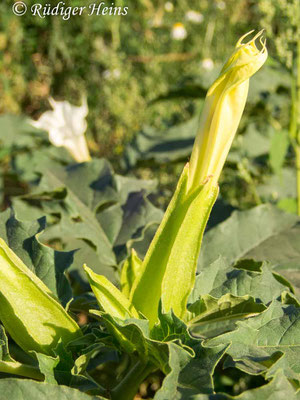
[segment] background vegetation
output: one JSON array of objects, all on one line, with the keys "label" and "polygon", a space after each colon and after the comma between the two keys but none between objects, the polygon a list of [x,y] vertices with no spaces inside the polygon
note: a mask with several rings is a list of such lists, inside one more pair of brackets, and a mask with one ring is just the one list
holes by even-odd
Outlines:
[{"label": "background vegetation", "polygon": [[[121,160],[128,143],[146,128],[151,126],[151,132],[165,140],[167,129],[198,115],[207,88],[221,68],[221,64],[230,52],[238,37],[251,29],[265,28],[270,56],[269,66],[252,79],[249,100],[239,133],[243,133],[243,127],[248,126],[249,146],[242,153],[248,157],[248,162],[243,157],[223,174],[223,194],[235,206],[241,207],[258,203],[265,198],[266,190],[260,195],[254,186],[263,181],[259,178],[261,166],[269,171],[270,163],[254,163],[249,176],[249,157],[269,157],[276,131],[280,132],[279,141],[283,142],[283,153],[287,152],[282,130],[288,129],[290,117],[290,78],[292,67],[292,50],[283,44],[295,37],[291,20],[296,1],[206,0],[197,1],[187,0],[168,2],[161,0],[126,1],[129,11],[127,17],[81,15],[66,21],[55,17],[42,19],[33,17],[28,13],[22,17],[15,17],[11,10],[11,1],[5,0],[0,4],[1,22],[0,45],[0,113],[22,114],[35,119],[49,107],[48,96],[78,104],[83,94],[87,94],[89,109],[87,136],[92,153],[96,156],[104,156],[112,160],[118,169],[124,164]],[[172,190],[175,181],[172,177],[177,169],[167,163],[169,157],[163,157],[158,171],[153,165],[149,168],[136,168],[134,173],[147,178],[159,177],[161,183]],[[175,40],[171,34],[175,23],[183,23],[187,34],[185,40]],[[189,127],[183,126],[177,135],[194,136]],[[197,11],[198,21],[191,20],[190,11]],[[82,5],[79,0],[68,1],[71,6]],[[190,147],[180,155],[186,161]],[[234,143],[239,147],[242,141],[241,134]],[[271,157],[271,168],[276,162],[274,153]],[[268,200],[272,190],[268,188]],[[273,192],[276,202],[279,197]],[[28,1],[29,6],[35,2]]]}]

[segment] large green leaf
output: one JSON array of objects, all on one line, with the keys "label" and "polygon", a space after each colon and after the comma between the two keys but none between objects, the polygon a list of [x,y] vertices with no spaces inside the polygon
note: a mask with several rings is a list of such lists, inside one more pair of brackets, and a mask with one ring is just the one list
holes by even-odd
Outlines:
[{"label": "large green leaf", "polygon": [[192,294],[190,298],[190,303],[197,301],[200,296],[209,294],[214,297],[219,298],[229,293],[234,296],[244,296],[249,295],[261,302],[266,304],[278,297],[288,288],[286,282],[279,282],[277,278],[273,275],[272,270],[269,264],[261,262],[256,262],[252,260],[245,260],[232,266],[224,258],[219,258],[214,262],[201,270],[200,274],[197,276],[195,286]]},{"label": "large green leaf", "polygon": [[189,393],[185,394],[185,391],[182,391],[182,396],[177,399],[180,400],[236,400],[281,400],[286,399],[295,400],[300,399],[300,393],[295,390],[292,385],[281,372],[278,372],[274,378],[270,383],[254,389],[248,390],[244,392],[238,396],[231,396],[226,394],[204,395],[199,394],[199,395],[190,396]]},{"label": "large green leaf", "polygon": [[287,168],[287,167],[280,170],[280,172],[276,175],[265,175],[263,178],[263,182],[257,186],[257,190],[262,199],[266,201],[276,201],[287,198],[292,199],[296,198],[296,189],[297,191],[296,178],[294,168]]},{"label": "large green leaf", "polygon": [[[274,276],[271,267],[267,263],[257,262],[250,260],[244,260],[231,267],[226,260],[220,258],[206,268],[203,269],[196,279],[196,283],[189,302],[193,305],[189,306],[199,311],[205,311],[209,314],[199,314],[200,320],[202,316],[208,318],[208,323],[203,322],[192,327],[192,333],[206,337],[212,337],[220,334],[224,332],[234,330],[236,321],[243,318],[251,315],[261,311],[265,308],[263,304],[268,304],[274,299],[278,298],[289,289],[289,283],[282,279],[278,275]],[[214,312],[216,317],[220,316],[222,320],[214,319]],[[221,309],[218,311],[219,305]]]},{"label": "large green leaf", "polygon": [[186,159],[188,155],[190,155],[194,141],[198,128],[198,123],[199,116],[198,114],[191,119],[178,125],[169,128],[162,132],[150,127],[146,127],[138,133],[131,143],[126,147],[124,158],[124,163],[126,167],[132,167],[139,162],[145,162],[153,160],[158,163],[163,163],[182,159]]},{"label": "large green leaf", "polygon": [[255,104],[263,99],[267,102],[271,101],[272,96],[276,93],[279,87],[289,90],[291,85],[291,77],[287,70],[279,63],[272,58],[270,56],[263,68],[261,69],[260,73],[255,75],[251,80],[248,98],[249,103]]},{"label": "large green leaf", "polygon": [[282,370],[289,379],[299,380],[300,376],[300,308],[290,305],[282,305],[281,303],[274,301],[267,310],[259,315],[244,321],[237,322],[237,329],[232,332],[226,333],[217,337],[206,340],[205,345],[209,347],[223,344],[231,344],[226,353],[231,357],[225,365],[230,366],[235,366],[250,374],[258,374],[265,373],[268,378],[273,377],[278,370]]},{"label": "large green leaf", "polygon": [[237,143],[238,147],[230,153],[230,159],[236,153],[240,154],[241,156],[249,158],[253,158],[261,156],[269,153],[270,146],[270,142],[273,132],[272,128],[266,128],[262,134],[259,127],[254,123],[249,123],[246,128],[244,134],[237,137]]},{"label": "large green leaf", "polygon": [[95,270],[114,279],[112,267],[127,256],[126,244],[132,238],[139,238],[147,225],[155,222],[159,222],[162,216],[162,212],[151,204],[146,196],[155,189],[155,183],[151,181],[146,181],[115,175],[109,163],[102,159],[83,164],[78,164],[64,168],[45,169],[38,187],[35,188],[32,194],[15,200],[14,204],[18,214],[25,217],[33,213],[37,215],[46,215],[50,224],[43,236],[43,240],[50,241],[60,241],[66,249],[80,248],[75,255],[75,267],[81,272],[81,267],[84,262],[92,265]]},{"label": "large green leaf", "polygon": [[289,145],[289,135],[288,131],[284,130],[283,130],[275,132],[272,138],[269,157],[269,161],[271,166],[275,173],[279,174],[283,165]]},{"label": "large green leaf", "polygon": [[[267,260],[273,268],[279,271],[289,279],[293,278],[293,282],[298,288],[299,282],[300,256],[300,220],[297,216],[283,212],[276,207],[267,204],[259,206],[247,211],[234,212],[227,220],[210,230],[204,237],[202,250],[199,261],[199,271],[203,270],[214,262],[221,255],[226,259],[227,263],[231,265],[241,258],[252,258],[256,260]],[[249,291],[248,294],[253,295]]]},{"label": "large green leaf", "polygon": [[95,396],[90,396],[79,391],[65,386],[60,386],[53,384],[28,380],[25,380],[9,378],[10,379],[0,379],[0,399],[3,400],[7,399],[20,400],[36,399],[43,400],[49,400],[49,398],[65,400],[97,400],[104,399],[103,397]]},{"label": "large green leaf", "polygon": [[154,400],[163,400],[188,398],[192,399],[194,394],[205,393],[213,393],[213,373],[216,366],[222,357],[225,351],[227,346],[220,345],[210,349],[206,349],[201,346],[201,344],[194,347],[195,355],[193,358],[185,359],[179,354],[176,347],[170,346],[170,352],[169,359],[170,371],[164,380],[161,388],[154,396]]},{"label": "large green leaf", "polygon": [[32,127],[26,117],[6,114],[0,117],[0,140],[3,145],[11,148],[18,149],[31,147],[35,147],[37,143],[41,144],[41,142],[47,140],[46,134]]}]

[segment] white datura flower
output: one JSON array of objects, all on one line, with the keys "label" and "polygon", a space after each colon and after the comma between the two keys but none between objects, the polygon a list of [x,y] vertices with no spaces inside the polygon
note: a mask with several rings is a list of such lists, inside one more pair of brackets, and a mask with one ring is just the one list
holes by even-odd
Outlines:
[{"label": "white datura flower", "polygon": [[86,98],[83,98],[82,105],[78,107],[70,104],[68,101],[56,101],[50,97],[49,102],[52,107],[53,111],[48,111],[42,114],[37,121],[31,121],[31,123],[35,128],[46,130],[49,134],[49,140],[54,146],[61,147],[65,147],[77,162],[85,162],[91,160],[85,136],[84,134],[87,128],[86,117],[88,113],[88,108]]},{"label": "white datura flower", "polygon": [[[249,83],[250,77],[256,73],[266,61],[268,53],[262,35],[263,31],[260,32],[247,42],[243,43],[244,39],[254,31],[251,31],[238,40],[235,50],[221,71],[220,75],[210,88],[207,94],[204,105],[199,124],[199,129],[196,138],[191,157],[188,185],[189,190],[211,179],[213,184],[217,184],[218,180],[226,159],[243,113],[248,93]],[[260,50],[256,44],[258,39],[260,43]]]}]

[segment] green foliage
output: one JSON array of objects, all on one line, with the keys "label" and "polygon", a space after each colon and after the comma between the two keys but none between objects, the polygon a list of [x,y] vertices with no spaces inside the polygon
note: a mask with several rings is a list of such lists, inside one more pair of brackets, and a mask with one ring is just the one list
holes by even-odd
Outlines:
[{"label": "green foliage", "polygon": [[11,378],[7,379],[3,379],[0,381],[0,385],[2,396],[10,397],[16,400],[24,400],[30,398],[49,399],[49,397],[58,398],[63,398],[67,400],[96,400],[103,399],[103,397],[97,396],[90,396],[79,391],[65,386],[60,386],[45,382],[38,382],[27,380],[21,380]]},{"label": "green foliage", "polygon": [[84,164],[71,165],[65,168],[57,166],[50,169],[45,165],[38,185],[30,194],[14,200],[14,206],[18,215],[23,218],[33,214],[38,217],[45,215],[51,225],[43,235],[43,239],[49,242],[59,241],[64,248],[69,249],[80,248],[74,255],[74,268],[81,270],[82,263],[87,263],[93,267],[95,271],[104,272],[113,279],[113,268],[127,256],[126,244],[133,238],[137,239],[141,237],[149,225],[160,221],[162,214],[160,210],[153,206],[146,196],[155,189],[155,182],[120,176],[114,173],[110,164],[104,158]]},{"label": "green foliage", "polygon": [[64,274],[65,270],[73,264],[74,252],[61,252],[44,245],[39,241],[38,237],[46,226],[45,217],[33,222],[21,222],[8,210],[0,214],[0,220],[1,226],[0,231],[0,235],[30,270],[36,274],[45,284],[55,296],[57,296],[64,305],[71,299],[72,293],[70,285]]},{"label": "green foliage", "polygon": [[[129,312],[120,319],[108,313],[104,305],[104,312],[97,311],[91,298],[86,297],[87,306],[81,309],[94,309],[89,314],[94,321],[83,337],[70,343],[69,350],[57,349],[54,357],[35,353],[36,361],[25,364],[9,356],[7,342],[4,335],[3,360],[0,368],[30,377],[46,376],[44,385],[49,385],[49,390],[64,390],[54,384],[60,383],[105,396],[111,390],[111,398],[119,398],[120,393],[125,390],[124,382],[131,383],[139,370],[141,380],[145,379],[149,373],[156,374],[160,369],[165,375],[161,388],[155,394],[154,399],[180,398],[184,399],[203,398],[208,395],[218,398],[230,399],[235,397],[224,394],[213,395],[215,385],[222,371],[218,365],[223,365],[224,372],[234,369],[248,376],[262,375],[266,380],[265,385],[245,392],[242,396],[252,396],[266,391],[277,394],[278,388],[277,381],[283,382],[280,390],[295,395],[292,387],[281,373],[294,382],[298,380],[299,373],[297,361],[299,357],[298,332],[298,303],[293,294],[293,288],[274,268],[283,270],[282,265],[296,270],[300,257],[296,252],[290,265],[289,251],[286,258],[277,260],[275,253],[267,250],[276,245],[277,237],[291,234],[297,228],[298,218],[284,213],[272,206],[261,206],[253,210],[236,213],[222,224],[210,230],[204,237],[205,259],[200,259],[199,272],[193,292],[189,298],[187,320],[183,322],[171,312],[167,314],[159,313],[159,324],[151,327],[146,319],[129,319]],[[55,273],[56,265],[53,261],[54,250],[47,248],[51,253],[42,254],[45,246],[40,243],[36,235],[43,228],[47,234],[43,219],[33,223],[19,221],[7,211],[0,216],[6,229],[1,234],[36,274],[47,271],[44,282],[53,286],[53,278],[57,283],[65,280],[64,272]],[[114,349],[121,354],[128,354],[130,366],[113,378],[113,389],[102,389],[103,380],[95,382],[96,375],[90,376],[88,371],[98,365],[109,369],[110,362],[104,354],[113,354]],[[91,283],[100,290],[99,295],[95,293],[101,303],[110,287],[103,281],[100,289],[98,279],[90,270]],[[218,244],[220,253],[226,258],[220,259],[212,248],[207,248],[211,242],[211,234]],[[30,381],[21,391],[25,394],[35,390],[37,383]],[[138,274],[140,262],[135,253],[127,263],[127,270],[134,259],[137,268],[134,274]],[[250,219],[255,222],[255,237],[249,233]],[[84,304],[77,299],[73,303],[77,312]],[[256,253],[256,259],[268,259],[269,263],[250,260]],[[39,268],[35,265],[34,250],[36,246]],[[8,390],[5,385],[10,379],[2,379],[3,390]],[[67,256],[68,253],[57,252],[56,258]],[[242,239],[235,248],[233,238]],[[244,225],[249,230],[241,234]],[[138,386],[131,385],[132,390],[138,390]],[[71,358],[70,351],[77,356]],[[234,232],[238,228],[240,234]],[[225,240],[230,239],[230,245]],[[112,295],[117,293],[115,288]]]}]

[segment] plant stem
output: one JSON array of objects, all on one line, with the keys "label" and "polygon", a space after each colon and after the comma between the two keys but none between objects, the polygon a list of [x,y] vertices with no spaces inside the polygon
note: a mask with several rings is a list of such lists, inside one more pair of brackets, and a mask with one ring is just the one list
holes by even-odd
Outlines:
[{"label": "plant stem", "polygon": [[38,380],[43,381],[45,378],[43,374],[35,367],[17,362],[5,361],[0,361],[0,372],[5,373],[21,376]]},{"label": "plant stem", "polygon": [[295,147],[296,159],[296,170],[297,188],[297,210],[299,217],[300,215],[300,145],[296,145]]},{"label": "plant stem", "polygon": [[292,102],[291,111],[291,118],[289,132],[291,143],[295,153],[296,159],[296,174],[297,196],[297,212],[300,217],[300,38],[297,43],[297,52],[296,56],[294,72],[293,77],[291,95]]},{"label": "plant stem", "polygon": [[295,148],[296,158],[296,164],[297,184],[297,195],[298,213],[299,217],[300,215],[300,109],[299,111],[300,105],[300,39],[299,37],[297,44],[297,68],[296,91],[296,116],[295,114],[296,122],[296,144]]},{"label": "plant stem", "polygon": [[253,198],[257,206],[258,205],[262,204],[262,202],[256,188],[255,182],[253,180],[251,175],[244,164],[244,159],[237,164],[237,166],[241,176],[249,186],[250,189],[252,193]]},{"label": "plant stem", "polygon": [[[121,40],[120,39],[120,30],[121,18],[119,15],[115,15],[114,18],[111,29],[112,37],[112,46],[115,51],[119,48]],[[124,3],[123,0],[119,0],[118,2],[118,6],[123,7]]]},{"label": "plant stem", "polygon": [[155,370],[155,368],[151,363],[146,364],[138,361],[119,384],[111,391],[111,400],[133,400],[138,391],[140,384],[146,379],[149,374]]}]

